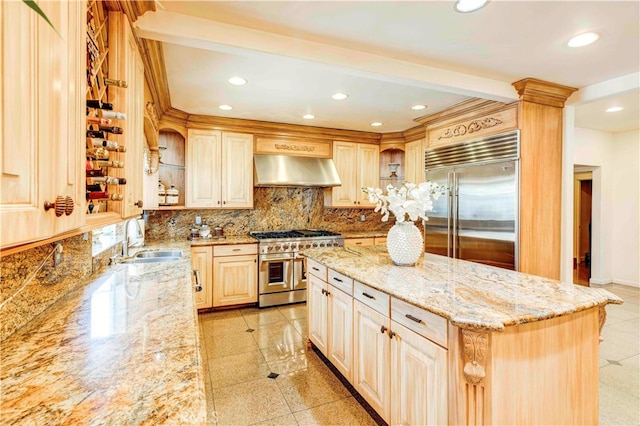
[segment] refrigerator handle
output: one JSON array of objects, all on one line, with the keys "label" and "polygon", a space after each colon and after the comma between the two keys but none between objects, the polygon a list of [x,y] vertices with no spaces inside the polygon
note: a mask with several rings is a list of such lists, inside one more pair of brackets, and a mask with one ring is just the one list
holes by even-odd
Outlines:
[{"label": "refrigerator handle", "polygon": [[458,251],[458,230],[459,226],[458,221],[458,214],[459,198],[458,189],[459,179],[458,175],[455,171],[451,173],[453,174],[452,181],[452,223],[451,227],[452,239],[452,244],[453,248],[452,253],[452,257],[456,258],[460,258]]},{"label": "refrigerator handle", "polygon": [[452,223],[453,193],[453,178],[454,172],[450,170],[447,175],[447,238],[447,257],[453,257],[452,246]]}]

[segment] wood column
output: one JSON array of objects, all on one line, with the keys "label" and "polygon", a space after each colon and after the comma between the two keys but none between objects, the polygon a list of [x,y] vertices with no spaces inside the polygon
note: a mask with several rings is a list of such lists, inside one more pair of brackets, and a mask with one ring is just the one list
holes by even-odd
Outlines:
[{"label": "wood column", "polygon": [[519,250],[519,271],[555,279],[560,279],[562,163],[562,129],[563,109],[566,99],[577,89],[530,78],[513,83],[520,97],[518,113],[520,136],[520,227]]}]

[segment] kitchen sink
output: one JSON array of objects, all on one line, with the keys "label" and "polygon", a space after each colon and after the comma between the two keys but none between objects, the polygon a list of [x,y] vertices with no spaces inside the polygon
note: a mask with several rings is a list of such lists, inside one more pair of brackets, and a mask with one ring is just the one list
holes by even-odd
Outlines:
[{"label": "kitchen sink", "polygon": [[148,258],[131,258],[120,261],[117,263],[130,264],[155,263],[162,262],[167,262],[179,260],[182,258],[180,257],[150,257]]},{"label": "kitchen sink", "polygon": [[182,258],[182,251],[178,250],[165,250],[163,251],[144,251],[138,253],[133,257],[137,259],[144,258]]}]

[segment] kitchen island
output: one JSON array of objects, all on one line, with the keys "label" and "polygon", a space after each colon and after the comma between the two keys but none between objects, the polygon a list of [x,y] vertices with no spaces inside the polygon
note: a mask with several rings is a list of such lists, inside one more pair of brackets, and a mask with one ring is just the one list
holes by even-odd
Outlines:
[{"label": "kitchen island", "polygon": [[598,424],[598,349],[600,332],[606,317],[605,304],[622,303],[621,299],[603,289],[594,289],[488,266],[430,254],[424,255],[415,267],[394,266],[383,246],[307,250],[309,278],[309,338],[384,419],[391,424]]},{"label": "kitchen island", "polygon": [[79,289],[71,292],[0,344],[1,369],[0,424],[162,424],[205,424],[207,420],[203,370],[199,353],[198,323],[194,302],[188,242],[174,242],[170,246],[154,245],[144,249],[153,250],[169,248],[182,250],[183,258],[171,262],[128,264],[117,264],[107,268]]}]

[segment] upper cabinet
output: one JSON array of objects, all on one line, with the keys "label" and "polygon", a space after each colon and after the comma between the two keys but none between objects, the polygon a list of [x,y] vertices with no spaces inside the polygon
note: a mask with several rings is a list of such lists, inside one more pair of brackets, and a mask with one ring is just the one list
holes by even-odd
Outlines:
[{"label": "upper cabinet", "polygon": [[325,195],[325,205],[329,207],[371,207],[375,205],[370,203],[366,194],[361,189],[365,187],[379,187],[379,145],[363,144],[349,142],[335,141],[333,145],[333,159],[342,182],[341,186],[334,187],[326,190]]},{"label": "upper cabinet", "polygon": [[225,132],[210,130],[189,129],[186,147],[186,165],[185,176],[186,206],[190,208],[253,208],[253,136],[249,134]]},{"label": "upper cabinet", "polygon": [[423,140],[417,140],[405,144],[405,181],[417,184],[425,181],[425,168],[424,159]]},{"label": "upper cabinet", "polygon": [[42,19],[22,2],[0,2],[0,28],[2,48],[0,55],[0,135],[0,219],[2,223],[1,246],[5,247],[46,238],[84,225],[83,136],[85,84],[85,2],[60,1],[55,2],[41,2],[40,6],[59,32],[60,36]]}]

